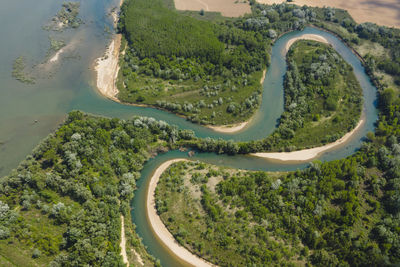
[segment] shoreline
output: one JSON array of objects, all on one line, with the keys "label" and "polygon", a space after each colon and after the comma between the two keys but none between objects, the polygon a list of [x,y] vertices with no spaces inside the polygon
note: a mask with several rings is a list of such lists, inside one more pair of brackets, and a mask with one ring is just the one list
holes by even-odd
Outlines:
[{"label": "shoreline", "polygon": [[95,70],[97,75],[96,80],[96,86],[99,92],[104,96],[112,100],[119,102],[116,96],[119,92],[116,85],[116,82],[120,68],[118,63],[119,59],[119,52],[121,43],[122,35],[120,34],[116,34],[107,49],[104,55],[95,61]]},{"label": "shoreline", "polygon": [[286,44],[285,49],[285,53],[287,53],[292,45],[297,41],[302,40],[310,40],[319,42],[327,44],[329,44],[328,40],[322,36],[321,35],[313,34],[304,34],[300,36],[295,38],[290,39]]},{"label": "shoreline", "polygon": [[285,162],[306,162],[316,158],[322,154],[332,149],[344,144],[352,137],[358,132],[361,127],[365,122],[364,113],[363,113],[356,127],[336,141],[325,145],[313,148],[289,152],[268,152],[250,153],[249,155],[251,156],[274,160]]},{"label": "shoreline", "polygon": [[210,263],[194,254],[179,244],[168,230],[157,213],[155,206],[155,193],[156,187],[161,176],[165,171],[168,167],[174,163],[182,161],[188,161],[187,159],[179,158],[166,161],[156,168],[150,179],[147,191],[146,202],[146,213],[150,226],[157,237],[163,244],[169,250],[174,254],[174,256],[194,266],[215,266]]},{"label": "shoreline", "polygon": [[[116,97],[119,92],[117,88],[116,83],[120,67],[118,63],[119,63],[120,48],[121,44],[122,36],[121,34],[115,34],[111,42],[108,46],[103,56],[100,57],[95,60],[96,84],[98,91],[102,95],[116,102],[121,103],[117,97]],[[118,26],[117,25],[119,16],[117,12],[113,12],[111,16],[113,20],[114,27]],[[124,0],[120,0],[119,4],[119,8],[123,5]]]}]

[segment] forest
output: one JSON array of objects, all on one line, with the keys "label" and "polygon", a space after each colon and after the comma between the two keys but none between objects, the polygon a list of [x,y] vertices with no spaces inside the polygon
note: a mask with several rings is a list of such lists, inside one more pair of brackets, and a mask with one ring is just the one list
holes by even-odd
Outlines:
[{"label": "forest", "polygon": [[198,255],[213,263],[223,266],[241,265],[246,266],[265,264],[273,266],[393,266],[400,262],[400,157],[400,99],[387,90],[382,92],[380,117],[375,134],[371,132],[358,152],[347,158],[330,162],[313,162],[309,168],[287,173],[275,173],[242,171],[214,166],[198,162],[184,162],[176,163],[163,173],[156,191],[156,207],[163,221],[179,243]]},{"label": "forest", "polygon": [[[157,191],[157,208],[163,220],[179,242],[195,253],[221,265],[269,263],[279,265],[354,266],[386,266],[400,263],[400,129],[399,70],[400,31],[367,23],[357,25],[345,11],[283,5],[265,6],[252,2],[253,14],[241,18],[216,22],[183,17],[154,0],[154,13],[147,13],[152,2],[129,0],[123,6],[119,27],[127,42],[119,83],[127,87],[126,96],[129,101],[150,104],[184,115],[196,123],[228,123],[249,118],[259,104],[261,71],[268,65],[268,50],[271,43],[283,32],[300,29],[307,25],[315,25],[335,33],[359,53],[372,80],[379,90],[379,118],[375,133],[369,133],[360,150],[351,157],[331,162],[313,162],[309,168],[295,172],[283,173],[248,172],[216,167],[200,163],[174,164],[163,176]],[[40,144],[14,171],[0,180],[0,265],[43,266],[123,266],[119,245],[121,229],[120,215],[124,215],[128,257],[131,263],[137,263],[136,251],[148,265],[158,265],[157,261],[147,253],[137,234],[130,218],[130,204],[142,166],[150,157],[162,152],[184,146],[206,151],[231,154],[264,151],[272,148],[266,140],[236,143],[232,141],[195,138],[192,131],[182,130],[151,118],[136,117],[128,120],[101,118],[74,111],[60,127]],[[325,90],[317,103],[332,113],[340,109],[331,98],[328,85],[317,84],[316,77],[298,81],[306,66],[296,60],[296,49],[318,49],[327,55],[326,60],[333,60],[335,55],[322,46],[301,42],[290,51],[289,72],[285,81],[285,89],[292,94],[285,100],[287,104],[299,97],[296,90],[306,83]],[[305,115],[313,124],[328,114],[315,112]],[[207,39],[200,42],[198,34],[182,39],[183,34],[199,30]],[[23,74],[24,62],[22,57],[15,64],[16,75]],[[165,40],[163,24],[171,26],[167,29],[176,40]],[[195,87],[199,89],[192,101],[184,100]],[[150,43],[146,43],[150,25],[155,30]],[[309,69],[316,58],[304,56]],[[175,41],[185,42],[187,49],[181,51]],[[327,66],[315,65],[315,76]],[[131,23],[144,23],[138,28],[128,27]],[[136,13],[132,3],[136,4],[143,12]],[[372,44],[380,49],[361,49]],[[165,96],[159,103],[150,101]],[[157,20],[147,19],[154,15],[159,16]],[[348,98],[350,104],[360,100]],[[156,87],[160,95],[153,96]]]},{"label": "forest", "polygon": [[167,150],[182,138],[191,138],[187,131],[180,131],[164,122],[144,117],[136,117],[129,120],[110,119],[86,115],[78,111],[70,113],[65,123],[53,134],[49,136],[22,162],[18,168],[0,180],[0,265],[35,266],[124,266],[120,253],[121,225],[120,216],[124,214],[128,257],[130,262],[134,264],[137,259],[133,251],[138,252],[147,265],[157,265],[157,261],[147,253],[136,233],[131,218],[130,202],[134,195],[137,180],[144,163],[159,152]]},{"label": "forest", "polygon": [[[274,40],[286,31],[301,30],[306,26],[314,26],[325,29],[339,36],[363,58],[367,70],[373,74],[373,80],[379,80],[382,86],[400,89],[398,82],[400,30],[368,23],[356,24],[346,11],[332,8],[317,8],[287,4],[262,5],[250,0],[252,13],[236,19],[200,15],[196,12],[179,12],[174,10],[172,1],[157,1],[149,3],[141,0],[130,0],[123,5],[119,29],[127,39],[127,44],[124,57],[121,61],[122,69],[119,76],[118,85],[120,91],[119,98],[130,103],[146,104],[177,113],[196,123],[207,124],[227,124],[243,121],[251,117],[259,106],[261,91],[258,82],[262,77],[261,72],[268,64],[268,52]],[[383,52],[378,55],[373,45],[382,46]],[[336,135],[326,139],[335,140]],[[266,149],[270,144],[261,144]],[[172,35],[175,38],[165,38]],[[286,148],[292,145],[286,143]],[[205,50],[208,55],[204,57]]]},{"label": "forest", "polygon": [[354,74],[351,66],[345,62],[343,58],[327,45],[312,41],[298,41],[292,46],[287,55],[288,69],[285,76],[284,85],[284,112],[281,117],[277,129],[263,141],[266,149],[270,151],[291,151],[314,146],[318,146],[335,141],[354,128],[360,118],[362,106],[362,89]]},{"label": "forest", "polygon": [[193,122],[204,124],[227,124],[245,120],[252,115],[260,103],[262,73],[266,68],[268,61],[267,49],[270,39],[266,39],[256,31],[246,31],[230,25],[224,25],[196,19],[165,7],[164,3],[160,0],[150,2],[142,0],[129,0],[124,3],[120,17],[119,28],[126,40],[125,54],[120,63],[121,67],[117,84],[120,92],[118,96],[120,100],[134,103],[147,104],[176,113],[183,115]]},{"label": "forest", "polygon": [[[212,166],[197,162],[175,164],[164,173],[157,191],[157,209],[162,219],[179,243],[198,255],[210,261],[224,266],[239,262],[245,265],[265,263],[287,266],[302,265],[329,266],[390,266],[400,263],[400,212],[400,188],[399,181],[400,151],[399,136],[400,103],[396,81],[399,77],[394,70],[397,63],[400,40],[399,30],[383,27],[368,23],[357,25],[346,12],[335,9],[323,9],[285,5],[267,6],[253,3],[253,13],[251,18],[243,18],[233,22],[245,29],[251,25],[266,35],[277,36],[284,31],[298,29],[310,24],[318,26],[335,33],[363,57],[367,72],[378,89],[380,114],[375,133],[370,132],[359,151],[348,158],[331,162],[313,162],[310,168],[295,172],[277,174],[241,171]],[[194,145],[201,150],[232,154],[264,150],[263,142],[235,143],[231,141],[204,139]],[[394,63],[383,66],[381,57],[374,56],[371,48],[362,53],[361,48],[370,42],[379,43],[387,54],[386,60]],[[291,16],[296,16],[297,24],[290,21]],[[391,84],[383,73],[390,76]],[[267,16],[269,23],[263,23]]]}]

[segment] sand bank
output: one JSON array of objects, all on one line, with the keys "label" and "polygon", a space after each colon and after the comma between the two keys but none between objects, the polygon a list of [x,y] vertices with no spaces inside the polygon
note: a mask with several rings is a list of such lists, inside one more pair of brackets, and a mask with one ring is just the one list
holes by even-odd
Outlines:
[{"label": "sand bank", "polygon": [[351,131],[346,134],[341,138],[334,142],[323,146],[314,148],[290,152],[253,153],[249,155],[259,157],[270,159],[282,161],[295,161],[302,162],[309,161],[317,157],[323,153],[334,148],[344,144],[359,130],[365,121],[362,114],[362,117],[355,128]]},{"label": "sand bank", "polygon": [[217,132],[226,133],[234,133],[239,131],[243,129],[247,125],[249,121],[244,122],[230,125],[219,126],[215,126],[207,125],[206,127],[211,129]]},{"label": "sand bank", "polygon": [[[369,0],[295,0],[290,4],[295,4],[301,6],[305,5],[317,7],[333,7],[347,10],[349,13],[357,23],[371,22],[386,26],[400,28],[400,1],[396,0],[377,0],[373,1]],[[285,0],[257,0],[257,2],[265,4],[279,4],[287,1]]]},{"label": "sand bank", "polygon": [[319,35],[313,34],[304,34],[300,36],[295,38],[290,39],[287,43],[285,47],[285,52],[287,53],[292,45],[297,41],[300,40],[311,40],[320,42],[328,44],[329,42],[323,37]]},{"label": "sand bank", "polygon": [[57,52],[52,58],[50,58],[49,62],[55,62],[59,60],[59,57],[64,51],[63,47],[62,49],[61,49],[58,51]]},{"label": "sand bank", "polygon": [[116,86],[116,80],[118,75],[119,67],[118,60],[119,62],[119,53],[121,42],[122,35],[117,34],[112,41],[103,57],[97,59],[95,69],[97,73],[97,78],[96,82],[99,92],[106,97],[117,101],[116,95],[118,94],[118,90]]},{"label": "sand bank", "polygon": [[193,254],[185,248],[178,244],[174,237],[168,230],[161,220],[157,213],[155,206],[155,197],[154,195],[156,187],[160,177],[165,170],[172,164],[181,161],[186,161],[186,159],[174,159],[163,163],[156,169],[150,180],[149,187],[148,187],[146,203],[148,219],[151,227],[158,238],[175,256],[188,263],[194,266],[214,266],[198,256]]},{"label": "sand bank", "polygon": [[[116,33],[113,39],[106,51],[104,56],[96,59],[96,63],[95,70],[97,74],[96,84],[99,91],[102,95],[115,101],[120,102],[117,98],[118,90],[116,85],[116,81],[118,76],[118,72],[120,68],[118,63],[119,59],[120,50],[122,35]],[[114,25],[116,28],[118,21],[118,12],[114,11],[111,15],[113,20]],[[120,0],[119,5],[120,7],[123,3],[123,0]]]}]

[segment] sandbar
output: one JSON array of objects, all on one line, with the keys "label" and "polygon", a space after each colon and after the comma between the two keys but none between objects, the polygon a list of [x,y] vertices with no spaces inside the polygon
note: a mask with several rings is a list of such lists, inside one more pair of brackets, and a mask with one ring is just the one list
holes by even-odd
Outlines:
[{"label": "sandbar", "polygon": [[300,36],[290,39],[286,44],[285,49],[286,53],[288,52],[290,48],[296,41],[301,40],[310,40],[319,42],[327,44],[329,43],[326,38],[323,37],[319,35],[315,34],[304,34]]},{"label": "sandbar", "polygon": [[185,248],[178,244],[174,237],[168,230],[161,220],[157,212],[155,205],[155,195],[154,197],[155,190],[161,175],[171,164],[182,161],[188,161],[185,159],[175,159],[164,162],[155,170],[150,180],[147,192],[146,204],[147,216],[151,227],[153,231],[160,241],[177,257],[191,265],[196,266],[215,266],[210,263],[192,253]]},{"label": "sandbar", "polygon": [[356,134],[361,127],[365,121],[362,114],[362,116],[355,128],[336,141],[323,146],[313,148],[290,152],[270,152],[252,153],[249,155],[253,156],[281,161],[288,161],[305,162],[314,159],[323,153],[334,148],[344,144],[355,134]]},{"label": "sandbar", "polygon": [[97,77],[96,84],[99,91],[104,96],[113,100],[118,101],[117,96],[118,92],[119,92],[116,85],[116,81],[118,76],[119,66],[118,62],[119,60],[119,53],[121,42],[122,34],[116,34],[111,43],[107,49],[105,55],[102,57],[97,59],[95,69],[97,73]]}]

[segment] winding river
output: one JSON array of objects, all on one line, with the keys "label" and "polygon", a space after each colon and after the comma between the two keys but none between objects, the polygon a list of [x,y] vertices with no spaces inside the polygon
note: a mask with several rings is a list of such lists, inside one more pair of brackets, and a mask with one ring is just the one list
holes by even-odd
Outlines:
[{"label": "winding river", "polygon": [[[47,51],[49,33],[40,28],[60,9],[60,3],[52,0],[42,0],[38,2],[27,0],[20,1],[3,1],[0,5],[0,33],[2,37],[0,44],[0,78],[1,82],[0,113],[0,176],[5,175],[21,161],[39,141],[55,129],[69,111],[76,109],[95,114],[112,117],[129,118],[135,115],[150,116],[177,126],[182,129],[192,129],[198,137],[210,137],[244,141],[264,138],[274,130],[278,119],[283,111],[283,78],[286,70],[285,53],[285,46],[288,41],[303,34],[316,34],[324,37],[341,56],[353,67],[355,74],[363,89],[365,122],[360,129],[349,141],[321,155],[319,159],[325,161],[342,158],[350,155],[358,149],[366,132],[374,130],[374,124],[377,119],[376,100],[376,89],[369,80],[360,61],[344,43],[331,34],[314,28],[307,28],[301,32],[290,32],[278,39],[272,48],[271,64],[263,84],[262,104],[247,127],[236,134],[222,134],[201,126],[193,124],[173,114],[151,108],[129,106],[118,104],[99,95],[94,87],[95,79],[93,68],[93,61],[103,54],[110,37],[104,31],[105,26],[112,27],[111,19],[105,14],[114,6],[118,6],[119,0],[86,0],[81,2],[81,16],[86,23],[78,29],[53,34],[65,39],[72,49],[61,56],[59,61],[45,64],[54,64],[45,69],[47,77],[51,68],[51,77],[40,79],[32,86],[25,85],[13,80],[10,74],[13,60],[20,55],[25,55],[31,65],[43,62]],[[185,264],[173,256],[157,239],[149,225],[146,213],[146,195],[149,177],[160,164],[172,158],[187,158],[187,152],[171,151],[148,161],[142,172],[132,204],[133,209],[132,216],[138,233],[151,254],[160,259],[163,266],[181,266]],[[308,163],[295,163],[287,164],[270,160],[241,155],[234,156],[218,155],[210,153],[195,154],[192,159],[220,165],[252,170],[279,171],[287,171],[306,167]],[[29,16],[18,16],[22,10],[30,10]]]},{"label": "winding river", "polygon": [[[364,106],[365,122],[349,141],[323,154],[317,159],[325,161],[343,158],[352,154],[359,148],[363,138],[367,132],[374,130],[374,124],[377,119],[376,100],[376,89],[371,83],[358,57],[341,41],[331,34],[314,28],[307,28],[300,32],[292,32],[284,35],[276,41],[272,49],[271,64],[266,76],[263,86],[263,98],[261,106],[254,118],[244,130],[234,135],[212,133],[212,136],[237,140],[250,140],[263,137],[273,131],[276,126],[276,122],[283,110],[283,79],[286,69],[286,64],[284,54],[286,42],[303,34],[316,34],[324,37],[332,46],[353,68],[354,72],[362,87],[364,96]],[[150,160],[142,171],[135,197],[132,202],[132,218],[137,227],[136,229],[150,253],[160,259],[163,266],[188,266],[178,258],[158,239],[150,225],[146,207],[146,202],[150,179],[155,169],[165,161],[177,158],[188,158],[187,153],[176,151],[171,151]],[[272,171],[288,171],[303,168],[309,164],[303,163],[284,164],[280,162],[241,155],[234,156],[218,155],[210,153],[201,153],[194,156],[191,160],[198,160],[218,165],[228,166],[242,169]],[[206,128],[198,131],[195,127],[190,127],[199,137],[208,132]]]}]

